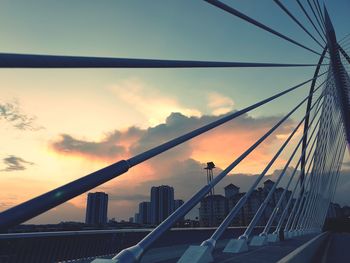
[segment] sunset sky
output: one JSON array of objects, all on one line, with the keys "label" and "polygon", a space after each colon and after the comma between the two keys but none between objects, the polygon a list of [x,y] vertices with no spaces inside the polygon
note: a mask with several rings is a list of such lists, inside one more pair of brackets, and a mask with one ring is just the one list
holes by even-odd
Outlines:
[{"label": "sunset sky", "polygon": [[[123,158],[127,158],[209,122],[230,111],[239,109],[313,77],[314,67],[305,68],[231,69],[0,69],[0,109],[7,109],[9,116],[0,115],[1,150],[0,155],[0,211],[4,210]],[[202,1],[85,1],[51,1],[43,0],[29,1],[5,0],[0,2],[0,51],[6,53],[20,53],[142,58],[291,63],[317,63],[317,56],[257,28]],[[309,84],[304,87],[209,133],[136,167],[126,174],[94,190],[106,191],[110,195],[109,218],[126,219],[135,213],[138,202],[149,199],[149,186],[167,184],[175,186],[175,197],[186,199],[206,182],[202,163],[213,160],[220,169],[224,168],[308,94]],[[236,1],[225,1],[239,10],[308,46],[320,51],[320,47],[271,1]],[[237,167],[229,178],[218,187],[219,191],[227,183],[249,182],[248,175],[260,173],[273,154],[302,117],[305,110],[304,106],[250,157]],[[72,220],[83,221],[85,215],[86,195],[83,195],[31,221],[37,223],[53,223]],[[346,0],[330,1],[326,1],[339,40],[348,33],[350,2]],[[284,1],[290,10],[314,32],[294,2]],[[350,204],[350,200],[342,195],[350,186],[350,180],[343,183],[337,200],[343,204]],[[287,150],[268,174],[282,168],[292,149]],[[343,176],[347,176],[348,166],[343,166]],[[349,163],[347,154],[344,162]],[[235,176],[244,180],[236,181]]]}]

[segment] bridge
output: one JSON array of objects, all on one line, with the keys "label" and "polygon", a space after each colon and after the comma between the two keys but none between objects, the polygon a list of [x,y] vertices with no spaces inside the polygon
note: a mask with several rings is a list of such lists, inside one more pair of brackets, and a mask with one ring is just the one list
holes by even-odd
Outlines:
[{"label": "bridge", "polygon": [[[218,0],[205,0],[209,5],[222,11],[223,15],[236,17],[295,46],[317,55],[317,64],[289,64],[257,62],[172,60],[66,56],[0,53],[0,68],[219,68],[315,67],[314,74],[308,79],[291,87],[278,91],[274,94],[194,130],[185,132],[180,136],[125,160],[120,160],[108,166],[13,207],[0,213],[0,230],[5,233],[0,235],[0,262],[54,262],[65,261],[88,262],[119,262],[123,263],[146,262],[297,262],[350,262],[350,256],[344,246],[350,243],[350,235],[322,232],[328,209],[337,189],[343,157],[350,142],[350,100],[349,57],[346,37],[339,41],[326,6],[321,6],[318,0],[296,1],[316,35],[309,30],[280,0],[274,0],[279,9],[294,22],[296,26],[315,42],[317,48],[309,47]],[[302,87],[309,87],[302,100],[296,101],[293,108],[207,184],[198,186],[198,190],[181,206],[166,219],[153,229],[134,231],[121,235],[122,231],[107,231],[16,234],[6,233],[9,229],[43,213],[108,181],[122,176],[134,167],[173,148],[208,132],[243,115],[299,90]],[[303,115],[248,190],[239,200],[217,228],[193,230],[171,229],[178,220],[183,217],[238,165],[280,128],[302,107],[306,109]],[[232,229],[231,224],[256,188],[289,145],[293,148],[275,183],[246,228]],[[258,224],[280,182],[287,177],[287,184],[264,227]],[[283,208],[282,203],[288,191],[292,192]],[[288,168],[293,171],[287,176]],[[189,231],[199,231],[192,235]],[[308,12],[305,5],[313,12]],[[346,253],[340,255],[339,250]],[[129,240],[128,235],[134,237]]]}]

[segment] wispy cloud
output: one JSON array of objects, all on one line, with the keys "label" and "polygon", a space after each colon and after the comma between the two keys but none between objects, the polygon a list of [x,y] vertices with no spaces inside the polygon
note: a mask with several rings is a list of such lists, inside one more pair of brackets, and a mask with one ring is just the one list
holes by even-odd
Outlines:
[{"label": "wispy cloud", "polygon": [[181,104],[176,97],[173,97],[163,94],[158,90],[148,86],[144,83],[136,79],[129,79],[131,80],[124,81],[111,87],[112,92],[116,94],[119,99],[128,105],[135,111],[136,111],[145,118],[148,122],[150,126],[154,126],[164,122],[167,117],[173,112],[179,112],[186,116],[201,116],[201,112],[198,110]]},{"label": "wispy cloud", "polygon": [[36,130],[41,129],[44,127],[39,127],[35,125],[36,116],[30,116],[22,112],[17,101],[16,101],[12,103],[0,103],[0,118],[9,123],[14,127],[20,130]]},{"label": "wispy cloud", "polygon": [[9,156],[2,159],[5,166],[5,168],[1,170],[0,171],[10,172],[15,171],[19,171],[24,170],[26,169],[28,165],[33,165],[34,163],[27,161],[22,158],[12,155]]},{"label": "wispy cloud", "polygon": [[213,92],[209,93],[207,98],[208,102],[208,107],[212,110],[212,114],[215,115],[220,115],[225,114],[233,110],[234,105],[234,101],[232,99],[221,94],[216,92]]}]

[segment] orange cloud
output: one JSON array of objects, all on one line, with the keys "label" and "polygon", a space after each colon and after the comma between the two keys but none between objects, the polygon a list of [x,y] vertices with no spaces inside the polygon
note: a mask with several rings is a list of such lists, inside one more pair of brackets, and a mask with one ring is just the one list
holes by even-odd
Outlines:
[{"label": "orange cloud", "polygon": [[[235,120],[198,137],[182,145],[176,147],[148,161],[140,166],[135,167],[128,173],[136,176],[123,176],[118,180],[122,182],[124,178],[134,178],[126,181],[137,183],[163,178],[168,178],[172,176],[173,162],[178,161],[183,161],[191,159],[204,163],[208,161],[214,161],[218,167],[224,168],[247,149],[271,127],[280,118],[274,117],[251,118],[247,115],[243,115]],[[51,149],[58,154],[68,156],[84,158],[91,161],[99,161],[106,163],[128,158],[149,149],[218,118],[215,116],[187,117],[179,113],[172,113],[164,123],[145,129],[133,127],[123,131],[116,130],[108,134],[100,141],[91,141],[75,138],[69,135],[63,135],[57,140],[51,143]],[[259,173],[273,156],[274,150],[280,142],[279,134],[290,134],[292,121],[287,121],[285,125],[280,128],[278,133],[271,136],[253,152],[233,171],[240,173]],[[283,163],[283,158],[276,163],[277,167]]]}]

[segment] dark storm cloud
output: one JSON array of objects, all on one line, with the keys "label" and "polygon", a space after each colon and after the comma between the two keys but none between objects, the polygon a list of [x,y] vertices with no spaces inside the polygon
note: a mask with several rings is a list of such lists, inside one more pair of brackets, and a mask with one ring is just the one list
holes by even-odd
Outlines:
[{"label": "dark storm cloud", "polygon": [[27,167],[27,165],[32,165],[35,163],[29,162],[19,157],[12,155],[2,159],[5,166],[5,168],[1,170],[0,171],[5,171],[7,172],[25,170]]},{"label": "dark storm cloud", "polygon": [[[137,144],[132,149],[132,153],[138,153],[155,146],[161,143],[177,137],[187,132],[188,132],[217,120],[226,115],[214,116],[204,115],[200,117],[188,117],[180,113],[171,113],[167,118],[164,124],[160,124],[154,127],[148,128]],[[270,127],[280,119],[280,117],[266,117],[254,118],[245,114],[230,122],[219,127],[217,129],[233,133],[237,131],[250,131],[254,130],[259,131],[263,128]],[[289,125],[293,122],[289,119],[284,126],[281,126],[281,133],[289,132],[290,128]]]},{"label": "dark storm cloud", "polygon": [[[223,116],[209,116],[205,115],[200,117],[188,117],[180,113],[171,113],[167,118],[165,122],[154,127],[143,129],[135,127],[131,127],[125,131],[116,130],[111,132],[101,141],[91,141],[75,138],[68,134],[62,134],[60,138],[51,144],[52,148],[58,153],[84,155],[99,158],[109,158],[125,154],[129,156],[137,154],[204,125],[214,121]],[[260,131],[270,127],[280,119],[280,117],[266,117],[254,118],[247,115],[243,115],[233,121],[229,124],[223,125],[220,129],[225,132],[246,131]],[[280,133],[290,133],[292,121],[288,120],[285,125],[281,126]],[[177,148],[177,154],[187,155],[191,150],[188,145],[181,148]],[[276,135],[272,135],[268,140],[274,140]]]},{"label": "dark storm cloud", "polygon": [[52,144],[53,149],[54,149],[58,152],[70,154],[80,154],[92,156],[107,157],[123,154],[125,151],[124,147],[115,144],[115,139],[108,137],[106,140],[98,142],[87,141],[76,139],[71,136],[67,134],[62,134],[60,139]]}]

